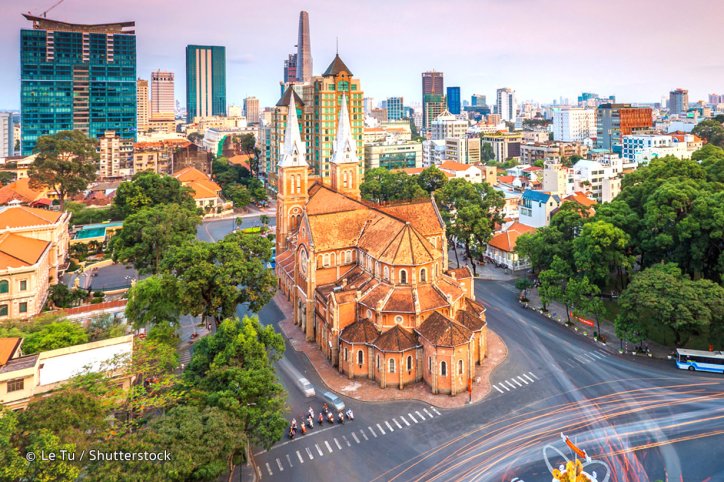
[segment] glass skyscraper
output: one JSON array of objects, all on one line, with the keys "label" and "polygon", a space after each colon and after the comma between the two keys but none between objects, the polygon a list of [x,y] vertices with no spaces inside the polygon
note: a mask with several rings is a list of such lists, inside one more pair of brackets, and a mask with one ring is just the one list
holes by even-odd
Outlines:
[{"label": "glass skyscraper", "polygon": [[197,117],[222,116],[226,115],[226,74],[225,47],[219,46],[210,46],[188,45],[186,49],[186,88],[187,110],[187,121],[192,122]]},{"label": "glass skyscraper", "polygon": [[133,22],[92,25],[79,25],[56,21],[30,15],[23,15],[33,23],[33,29],[22,29],[20,41],[21,51],[21,133],[22,155],[31,154],[39,137],[65,130],[80,130],[92,138],[99,138],[107,130],[113,130],[123,138],[136,139],[136,40]]},{"label": "glass skyscraper", "polygon": [[397,120],[401,120],[404,116],[403,107],[404,109],[403,101],[403,97],[388,97],[386,103],[388,115],[388,120],[393,121]]},{"label": "glass skyscraper", "polygon": [[461,113],[461,106],[460,87],[447,87],[447,107],[448,111],[452,114],[457,115]]}]

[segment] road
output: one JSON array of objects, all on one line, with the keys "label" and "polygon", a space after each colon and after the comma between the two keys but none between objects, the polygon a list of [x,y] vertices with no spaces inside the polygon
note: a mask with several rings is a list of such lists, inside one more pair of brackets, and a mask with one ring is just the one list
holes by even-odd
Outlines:
[{"label": "road", "polygon": [[[660,480],[709,481],[724,480],[724,464],[710,449],[724,444],[724,377],[676,370],[671,362],[622,356],[538,314],[518,306],[516,292],[510,281],[476,281],[476,297],[486,305],[489,325],[508,344],[509,356],[493,374],[491,394],[480,403],[457,410],[439,410],[419,402],[364,403],[341,397],[354,409],[356,418],[352,423],[316,428],[307,435],[284,441],[256,457],[264,480],[364,480],[368,481],[451,480],[549,481],[551,476],[545,460],[555,467],[571,455],[558,434],[565,432],[595,460],[587,469],[597,472],[601,482],[610,469],[612,481],[655,481]],[[316,412],[322,401],[305,399],[295,385],[281,373],[281,378],[289,393],[290,414],[299,417],[311,403]],[[286,355],[321,392],[324,387],[306,360],[288,347]],[[272,303],[259,314],[263,322],[275,324],[282,315]]]}]

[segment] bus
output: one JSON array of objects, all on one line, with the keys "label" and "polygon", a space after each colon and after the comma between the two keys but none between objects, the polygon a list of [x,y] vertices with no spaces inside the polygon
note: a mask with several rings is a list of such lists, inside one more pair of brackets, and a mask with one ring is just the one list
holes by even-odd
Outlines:
[{"label": "bus", "polygon": [[676,366],[681,369],[686,369],[690,371],[703,371],[719,373],[724,373],[724,353],[720,351],[706,351],[682,349],[676,349]]}]

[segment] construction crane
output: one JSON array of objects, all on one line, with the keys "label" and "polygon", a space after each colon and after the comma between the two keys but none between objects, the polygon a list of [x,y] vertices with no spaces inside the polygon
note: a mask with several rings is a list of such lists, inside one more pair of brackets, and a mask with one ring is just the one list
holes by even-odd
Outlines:
[{"label": "construction crane", "polygon": [[66,0],[59,0],[45,11],[42,14],[43,18],[47,18],[47,13],[49,12],[58,6]]}]

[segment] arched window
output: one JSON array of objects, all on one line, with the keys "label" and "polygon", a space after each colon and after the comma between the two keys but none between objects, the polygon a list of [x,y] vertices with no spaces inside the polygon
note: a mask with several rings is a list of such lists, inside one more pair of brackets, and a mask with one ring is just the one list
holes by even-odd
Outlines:
[{"label": "arched window", "polygon": [[348,187],[348,171],[345,170],[343,173],[343,187],[346,188]]},{"label": "arched window", "polygon": [[390,360],[389,358],[389,372],[391,373],[395,373],[395,361],[392,357]]},{"label": "arched window", "polygon": [[408,372],[412,371],[412,356],[408,356],[407,359],[407,368]]},{"label": "arched window", "polygon": [[461,375],[463,374],[464,370],[463,360],[459,360],[458,363],[458,374]]},{"label": "arched window", "polygon": [[335,253],[331,253],[330,256],[331,260],[331,264],[332,266],[336,265],[336,255]]},{"label": "arched window", "polygon": [[357,361],[359,365],[362,365],[363,363],[364,358],[363,351],[361,350],[359,350],[357,354]]},{"label": "arched window", "polygon": [[296,193],[300,193],[301,191],[301,175],[296,175]]},{"label": "arched window", "polygon": [[345,253],[345,264],[348,264],[352,262],[352,254],[351,250],[347,250]]},{"label": "arched window", "polygon": [[446,362],[444,361],[442,361],[440,365],[440,372],[441,376],[445,376],[447,375],[447,371]]},{"label": "arched window", "polygon": [[406,270],[400,270],[400,283],[403,284],[407,284],[407,274]]},{"label": "arched window", "polygon": [[425,282],[427,281],[426,276],[426,269],[424,268],[423,267],[420,271],[420,280],[421,282]]},{"label": "arched window", "polygon": [[7,280],[0,280],[0,293],[8,293],[9,289],[9,284]]},{"label": "arched window", "polygon": [[329,253],[323,255],[323,264],[322,262],[323,267],[329,267],[330,265],[330,257]]},{"label": "arched window", "polygon": [[388,266],[384,266],[383,271],[383,276],[385,280],[389,280],[389,275],[390,275]]}]

